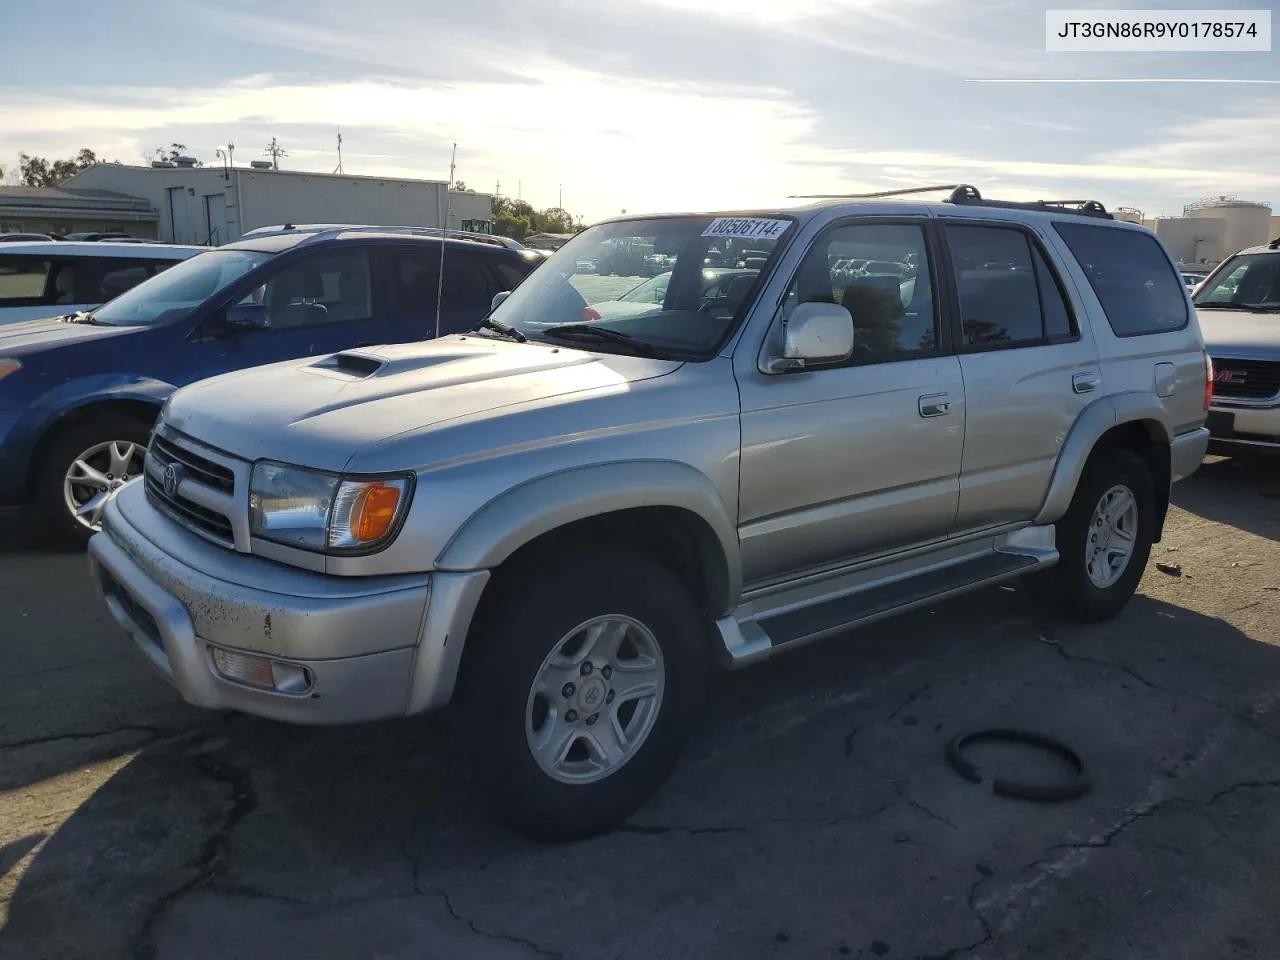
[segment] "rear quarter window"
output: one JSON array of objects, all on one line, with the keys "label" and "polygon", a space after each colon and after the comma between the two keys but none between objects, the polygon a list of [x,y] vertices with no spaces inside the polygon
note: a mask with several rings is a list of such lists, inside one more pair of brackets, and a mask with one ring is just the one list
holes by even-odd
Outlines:
[{"label": "rear quarter window", "polygon": [[1058,222],[1053,225],[1076,259],[1101,305],[1113,332],[1120,337],[1150,335],[1181,330],[1187,327],[1190,317],[1184,284],[1163,249],[1153,236],[1139,231],[1084,224]]}]

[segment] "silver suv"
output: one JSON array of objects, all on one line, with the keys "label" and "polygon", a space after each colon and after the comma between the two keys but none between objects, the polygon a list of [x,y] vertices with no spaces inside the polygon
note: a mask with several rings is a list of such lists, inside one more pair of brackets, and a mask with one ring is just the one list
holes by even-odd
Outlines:
[{"label": "silver suv", "polygon": [[1197,289],[1193,296],[1213,365],[1213,399],[1208,421],[1211,434],[1210,452],[1232,456],[1280,453],[1280,237],[1267,245],[1244,249],[1223,261]]},{"label": "silver suv", "polygon": [[[961,186],[944,203],[845,197],[782,210],[622,218],[586,229],[503,299],[477,331],[427,342],[353,350],[219,376],[178,390],[166,404],[149,447],[144,475],[116,494],[89,549],[94,577],[113,616],[189,703],[308,724],[344,724],[453,706],[478,792],[502,820],[525,836],[571,839],[610,829],[644,804],[666,779],[704,702],[710,664],[741,667],[879,618],[1016,576],[1065,615],[1084,622],[1116,615],[1132,595],[1165,519],[1171,483],[1194,472],[1206,452],[1207,358],[1188,294],[1167,252],[1147,229],[1114,220],[1097,205],[999,203]],[[642,250],[670,273],[661,302],[602,316],[654,272],[639,255],[635,276],[597,272],[591,265],[616,249]],[[707,282],[730,266],[734,283]]]}]

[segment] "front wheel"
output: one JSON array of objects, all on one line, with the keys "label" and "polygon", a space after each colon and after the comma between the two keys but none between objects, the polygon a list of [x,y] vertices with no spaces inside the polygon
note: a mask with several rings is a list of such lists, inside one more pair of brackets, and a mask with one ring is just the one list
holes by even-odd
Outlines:
[{"label": "front wheel", "polygon": [[151,428],[140,420],[118,415],[94,416],[67,428],[51,440],[34,468],[32,494],[47,529],[64,542],[82,546],[99,530],[107,502],[124,483],[140,475]]},{"label": "front wheel", "polygon": [[675,765],[702,702],[708,658],[702,616],[688,592],[663,565],[643,555],[615,548],[588,547],[544,557],[498,584],[473,635],[459,693],[460,732],[473,779],[489,809],[514,832],[531,839],[554,841],[577,839],[604,832],[622,823],[660,788]]},{"label": "front wheel", "polygon": [[1142,576],[1150,554],[1156,518],[1154,485],[1148,465],[1135,452],[1120,447],[1095,451],[1085,467],[1068,510],[1055,526],[1060,557],[1057,565],[1032,577],[1030,583],[1036,597],[1077,622],[1095,622],[1113,617],[1128,603]]}]

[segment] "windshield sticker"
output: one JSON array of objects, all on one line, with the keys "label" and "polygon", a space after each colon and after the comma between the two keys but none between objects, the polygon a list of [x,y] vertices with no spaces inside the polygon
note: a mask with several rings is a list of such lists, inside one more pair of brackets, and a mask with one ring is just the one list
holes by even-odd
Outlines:
[{"label": "windshield sticker", "polygon": [[735,237],[759,239],[776,239],[790,226],[791,221],[778,219],[747,217],[722,217],[714,220],[702,233],[702,237]]}]

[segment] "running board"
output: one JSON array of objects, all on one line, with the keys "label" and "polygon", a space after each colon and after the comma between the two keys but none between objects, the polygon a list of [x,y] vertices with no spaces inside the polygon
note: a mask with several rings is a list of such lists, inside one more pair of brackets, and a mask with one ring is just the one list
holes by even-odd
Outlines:
[{"label": "running board", "polygon": [[1050,540],[1016,552],[1007,543],[970,544],[964,555],[953,549],[940,551],[933,563],[922,567],[919,557],[904,571],[905,564],[886,564],[870,570],[856,570],[813,584],[746,600],[733,615],[717,621],[730,668],[735,668],[767,658],[780,651],[799,646],[918,607],[1001,582],[1050,566],[1058,560],[1058,553]]}]

